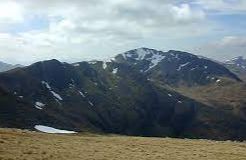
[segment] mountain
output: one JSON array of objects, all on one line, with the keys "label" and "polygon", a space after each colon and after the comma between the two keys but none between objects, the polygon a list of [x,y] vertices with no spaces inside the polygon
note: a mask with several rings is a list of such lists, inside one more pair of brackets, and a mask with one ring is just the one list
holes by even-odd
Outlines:
[{"label": "mountain", "polygon": [[226,68],[222,65],[208,59],[204,58],[185,52],[171,50],[167,52],[158,51],[153,49],[143,48],[138,48],[140,49],[135,49],[116,56],[116,61],[119,63],[123,63],[134,66],[135,69],[138,70],[152,80],[158,81],[163,83],[176,86],[181,85],[191,86],[204,85],[221,81],[221,78],[228,78],[235,81],[241,81],[236,75],[232,73]]},{"label": "mountain", "polygon": [[224,64],[225,66],[240,77],[241,79],[246,80],[246,59],[245,59],[241,56],[237,57],[236,57],[230,60],[225,61]]},{"label": "mountain", "polygon": [[0,72],[2,72],[14,69],[20,67],[24,67],[22,65],[16,64],[18,65],[13,65],[5,63],[0,61]]},{"label": "mountain", "polygon": [[[184,94],[175,87],[191,87],[198,86],[205,87],[209,85],[221,85],[226,82],[240,84],[240,79],[224,67],[211,61],[199,58],[189,53],[176,51],[163,52],[150,49],[136,49],[117,56],[108,62],[100,61],[80,62],[72,64],[64,63],[54,60],[38,62],[24,68],[19,68],[5,72],[0,74],[0,86],[2,94],[0,96],[0,126],[33,129],[35,125],[43,125],[67,130],[115,133],[127,135],[156,136],[186,137],[190,138],[229,139],[245,140],[246,122],[244,115],[240,115],[219,105],[206,103],[196,98]],[[200,77],[193,75],[195,73],[199,75],[206,71],[206,76],[214,76],[211,80],[204,76]],[[196,72],[191,71],[192,67],[197,67]],[[185,74],[189,74],[192,78],[186,76]],[[186,65],[183,63],[190,63]]]}]

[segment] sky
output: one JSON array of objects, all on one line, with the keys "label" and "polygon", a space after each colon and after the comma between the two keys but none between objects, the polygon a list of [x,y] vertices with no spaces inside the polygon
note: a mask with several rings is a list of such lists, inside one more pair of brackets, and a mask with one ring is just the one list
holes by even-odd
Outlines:
[{"label": "sky", "polygon": [[246,57],[246,0],[0,0],[0,61],[16,64],[16,63],[27,65],[37,61],[52,59],[57,59],[61,61],[73,62],[96,59],[100,60],[109,58],[121,53],[135,48],[146,47],[164,51],[173,50],[178,50],[185,51],[222,61],[228,59],[238,56],[242,56]]}]

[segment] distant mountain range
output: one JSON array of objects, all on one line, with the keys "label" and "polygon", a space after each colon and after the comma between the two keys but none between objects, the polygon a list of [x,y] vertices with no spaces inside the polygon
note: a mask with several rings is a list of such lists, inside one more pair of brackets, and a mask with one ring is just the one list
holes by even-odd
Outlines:
[{"label": "distant mountain range", "polygon": [[[227,139],[246,140],[246,87],[239,77],[222,65],[213,61],[185,52],[171,50],[167,52],[158,51],[153,49],[143,48],[139,48],[120,54],[108,61],[84,61],[72,64],[64,63],[54,60],[38,62],[24,68],[19,68],[6,72],[0,74],[0,127],[9,127],[33,129],[35,125],[43,125],[66,130],[102,132],[129,135],[154,136],[164,136],[194,138],[201,138],[218,139],[223,140]],[[229,86],[233,87],[233,91]]]},{"label": "distant mountain range", "polygon": [[241,79],[246,80],[246,59],[245,59],[241,56],[237,57],[236,57],[230,60],[228,60],[224,62],[225,66],[240,77]]},{"label": "distant mountain range", "polygon": [[0,61],[0,72],[2,72],[14,69],[19,67],[23,67],[23,66],[19,64],[15,65],[8,64]]}]

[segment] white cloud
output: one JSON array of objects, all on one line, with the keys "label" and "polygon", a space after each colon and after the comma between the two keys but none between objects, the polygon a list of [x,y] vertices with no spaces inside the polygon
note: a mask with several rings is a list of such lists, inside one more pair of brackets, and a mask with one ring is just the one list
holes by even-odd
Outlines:
[{"label": "white cloud", "polygon": [[[151,47],[157,47],[157,49],[162,49],[166,46],[175,48],[165,48],[168,49],[177,49],[181,48],[188,49],[194,46],[196,42],[193,40],[197,37],[201,40],[204,35],[209,36],[216,32],[216,28],[225,28],[215,22],[210,21],[208,14],[221,13],[225,14],[242,13],[246,13],[246,0],[180,0],[176,1],[170,0],[89,0],[20,0],[0,0],[0,56],[1,60],[5,60],[11,62],[29,63],[35,61],[44,59],[57,58],[63,60],[77,60],[108,57],[119,52],[136,47],[146,46]],[[228,56],[230,50],[235,49],[238,53],[243,54],[244,42],[241,37],[226,37],[218,42],[203,46],[201,53],[205,54],[210,53],[215,54],[219,57],[223,56],[222,52]],[[35,17],[43,17],[49,23],[45,27],[34,30],[31,26],[23,32],[18,31],[19,24],[26,24],[29,19],[38,19]],[[179,42],[183,40],[187,46],[183,46]],[[224,51],[219,48],[230,48]],[[208,45],[211,49],[206,49]],[[37,26],[39,22],[35,22]],[[9,32],[7,28],[11,28]]]},{"label": "white cloud", "polygon": [[212,10],[217,12],[226,14],[241,13],[245,13],[246,9],[246,1],[244,0],[196,0],[192,2],[199,5],[202,7],[207,10]]},{"label": "white cloud", "polygon": [[[147,0],[81,0],[39,0],[35,1],[31,0],[26,0],[18,1],[11,1],[13,7],[10,14],[5,14],[7,19],[26,20],[26,16],[33,16],[34,18],[38,16],[45,17],[49,23],[49,27],[36,30],[31,30],[20,33],[14,33],[9,32],[5,33],[8,38],[0,36],[1,43],[2,41],[0,58],[8,60],[15,56],[17,62],[29,61],[27,63],[37,60],[53,58],[63,59],[65,60],[70,59],[82,60],[82,58],[91,58],[95,57],[111,56],[120,50],[123,51],[130,47],[137,47],[144,40],[147,44],[148,39],[159,39],[159,37],[163,37],[175,39],[202,35],[208,32],[210,27],[206,26],[205,12],[201,9],[195,8],[187,3],[181,4],[176,4],[171,0],[155,0],[151,1]],[[0,1],[0,8],[3,3]],[[4,5],[9,1],[5,1]]]},{"label": "white cloud", "polygon": [[23,20],[22,9],[20,5],[18,3],[9,1],[10,2],[6,2],[0,3],[0,22],[3,23],[3,22],[6,23],[14,23],[19,22]]},{"label": "white cloud", "polygon": [[178,21],[190,21],[201,20],[205,18],[205,12],[201,10],[194,10],[194,12],[188,4],[183,4],[180,6],[172,6],[172,8],[171,8],[174,18]]}]

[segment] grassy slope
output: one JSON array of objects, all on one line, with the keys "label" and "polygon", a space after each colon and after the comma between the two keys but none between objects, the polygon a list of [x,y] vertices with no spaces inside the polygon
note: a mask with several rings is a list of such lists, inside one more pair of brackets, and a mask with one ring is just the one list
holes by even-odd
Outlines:
[{"label": "grassy slope", "polygon": [[162,88],[165,88],[171,91],[174,90],[202,104],[205,104],[205,106],[197,108],[197,112],[194,123],[192,123],[185,133],[184,132],[185,137],[201,137],[210,139],[238,139],[243,140],[245,139],[246,121],[246,99],[245,101],[246,93],[246,83],[236,83],[228,79],[221,78],[222,80],[221,82],[208,85],[204,86],[190,87],[185,87],[173,88],[167,85],[157,82],[155,84]]},{"label": "grassy slope", "polygon": [[230,71],[236,74],[239,78],[245,82],[246,80],[246,70],[241,68],[241,67],[230,65],[225,65]]},{"label": "grassy slope", "polygon": [[49,160],[56,159],[62,160],[101,159],[113,159],[118,160],[122,159],[126,160],[131,159],[136,159],[171,160],[189,159],[210,160],[216,159],[231,160],[242,160],[246,159],[246,143],[231,142],[229,141],[224,142],[201,140],[175,139],[167,138],[154,138],[132,137],[109,135],[93,135],[89,134],[71,135],[62,135],[46,134],[21,130],[5,129],[0,129],[0,160],[20,160],[45,159]]},{"label": "grassy slope", "polygon": [[180,92],[186,96],[190,97],[197,100],[210,106],[219,107],[229,110],[232,110],[236,115],[240,115],[241,117],[245,117],[246,115],[246,98],[245,100],[246,94],[246,83],[235,83],[228,81],[224,81],[224,82],[216,84],[212,84],[207,86],[202,86],[189,88],[185,87],[181,88],[177,88],[177,91]]}]

